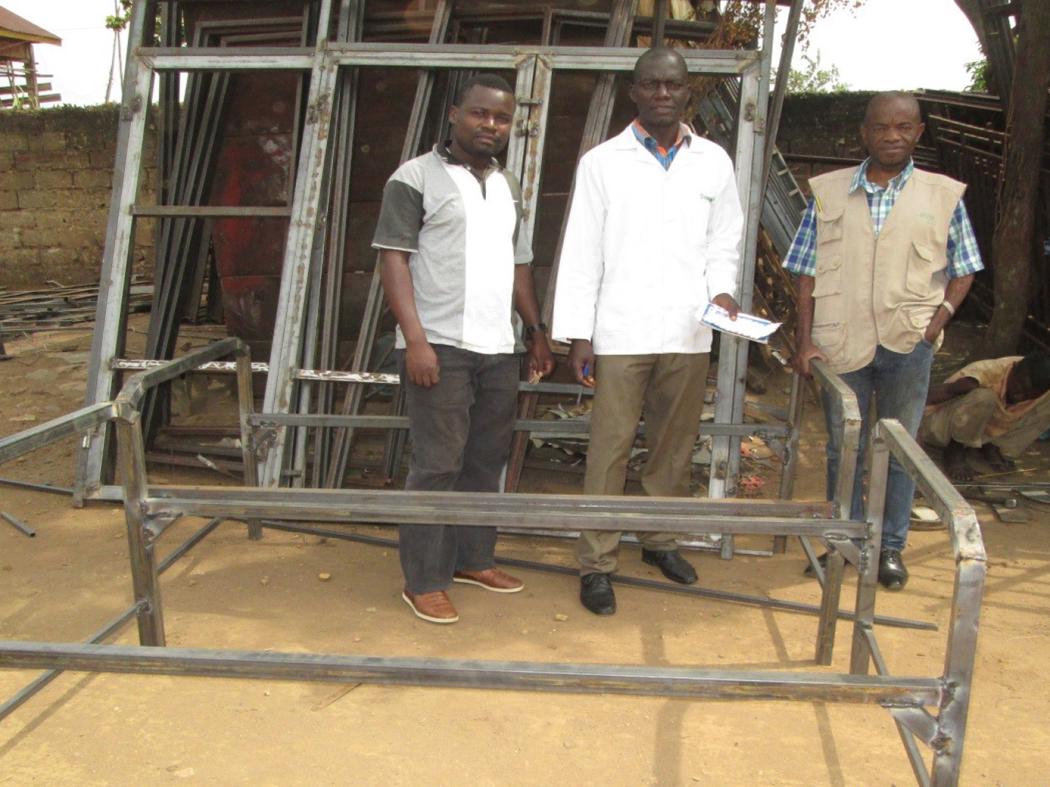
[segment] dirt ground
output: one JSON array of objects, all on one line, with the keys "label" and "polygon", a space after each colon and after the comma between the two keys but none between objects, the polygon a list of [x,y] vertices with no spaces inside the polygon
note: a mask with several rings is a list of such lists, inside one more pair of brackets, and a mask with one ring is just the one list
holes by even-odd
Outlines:
[{"label": "dirt ground", "polygon": [[[878,785],[914,783],[910,768],[889,714],[880,708],[800,702],[692,701],[636,697],[66,673],[0,724],[0,784],[423,784],[526,785],[565,782],[617,785]],[[414,619],[401,601],[398,558],[392,549],[269,531],[261,543],[248,543],[244,527],[227,522],[164,575],[162,583],[169,645],[399,656],[673,665],[726,669],[813,671],[815,618],[622,586],[616,616],[598,619],[579,606],[575,577],[527,571],[525,592],[507,597],[457,585],[451,593],[463,619],[455,626],[439,627]],[[1029,503],[1029,523],[1004,525],[985,504],[977,504],[990,558],[962,780],[963,784],[1046,785],[1050,771],[1050,705],[1045,678],[1050,655],[1050,508]],[[116,505],[96,504],[77,511],[64,496],[0,487],[0,508],[24,519],[38,531],[32,540],[0,522],[0,639],[75,641],[85,639],[131,603],[123,514]],[[0,433],[9,434],[74,409],[81,403],[91,337],[87,329],[7,342],[14,359],[0,364]],[[912,533],[906,555],[912,581],[902,594],[879,593],[878,613],[936,622],[937,633],[879,626],[879,642],[894,674],[932,676],[941,672],[953,570],[944,530]],[[793,542],[785,556],[741,556],[725,562],[710,552],[693,555],[705,587],[817,603],[817,583],[802,577],[801,550]],[[72,481],[72,440],[0,467],[0,476],[66,485]],[[557,539],[503,537],[499,554],[572,566],[571,544]],[[812,406],[796,496],[822,496],[822,443]],[[1023,475],[996,478],[1046,481],[1050,445],[1043,443],[1021,461]],[[533,473],[526,480],[532,490],[574,489],[575,475]],[[633,546],[623,547],[622,572],[657,579]],[[32,672],[0,671],[0,698],[7,698],[35,676]],[[842,624],[836,644],[834,671],[848,669],[850,628]],[[163,536],[162,553],[201,525],[186,520]],[[133,624],[111,641],[134,644]],[[768,548],[767,539],[741,539],[745,547]],[[376,527],[359,531],[391,536]]]}]

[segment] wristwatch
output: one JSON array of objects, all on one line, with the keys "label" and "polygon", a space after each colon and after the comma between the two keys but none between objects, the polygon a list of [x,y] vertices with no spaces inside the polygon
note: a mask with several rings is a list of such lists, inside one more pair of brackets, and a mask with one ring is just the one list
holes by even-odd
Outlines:
[{"label": "wristwatch", "polygon": [[547,332],[547,324],[540,322],[535,324],[529,325],[524,328],[524,337],[526,341],[532,340],[532,336],[536,331]]}]

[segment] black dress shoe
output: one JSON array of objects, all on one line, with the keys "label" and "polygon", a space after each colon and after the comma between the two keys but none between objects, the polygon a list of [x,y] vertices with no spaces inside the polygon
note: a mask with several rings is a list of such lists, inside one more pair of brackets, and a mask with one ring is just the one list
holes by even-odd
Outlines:
[{"label": "black dress shoe", "polygon": [[902,558],[900,550],[887,548],[881,551],[879,560],[878,577],[879,582],[889,591],[898,591],[904,588],[907,583],[909,575]]},{"label": "black dress shoe", "polygon": [[593,613],[599,615],[610,615],[616,612],[616,600],[609,575],[605,573],[592,573],[581,576],[580,600],[584,607]]},{"label": "black dress shoe", "polygon": [[680,584],[694,584],[697,580],[697,574],[693,566],[682,557],[677,549],[668,551],[654,551],[642,548],[642,559],[644,563],[655,566],[669,579]]}]

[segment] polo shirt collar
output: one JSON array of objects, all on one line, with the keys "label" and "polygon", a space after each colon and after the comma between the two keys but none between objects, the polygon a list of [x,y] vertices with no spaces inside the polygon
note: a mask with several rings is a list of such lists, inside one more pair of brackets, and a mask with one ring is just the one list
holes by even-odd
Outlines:
[{"label": "polo shirt collar", "polygon": [[[461,166],[465,168],[473,174],[474,172],[470,165],[456,157],[451,150],[451,138],[433,146],[433,151],[440,159],[446,163],[456,166]],[[484,174],[486,176],[493,171],[502,171],[503,167],[496,158],[492,157],[489,162],[489,165]]]},{"label": "polo shirt collar", "polygon": [[[883,187],[869,181],[867,177],[867,171],[871,160],[870,157],[864,160],[855,173],[848,190],[849,195],[860,188],[869,193],[874,193],[883,190]],[[914,170],[914,162],[910,157],[904,168],[898,175],[891,179],[884,190],[898,192],[904,187]]]}]

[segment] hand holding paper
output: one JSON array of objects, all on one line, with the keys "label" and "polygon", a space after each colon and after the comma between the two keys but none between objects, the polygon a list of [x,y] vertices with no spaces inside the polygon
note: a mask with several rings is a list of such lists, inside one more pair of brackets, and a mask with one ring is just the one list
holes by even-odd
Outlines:
[{"label": "hand holding paper", "polygon": [[723,332],[763,344],[768,343],[769,337],[779,329],[782,323],[769,321],[751,314],[740,312],[736,320],[732,320],[726,310],[713,303],[707,303],[696,315],[702,324]]}]

